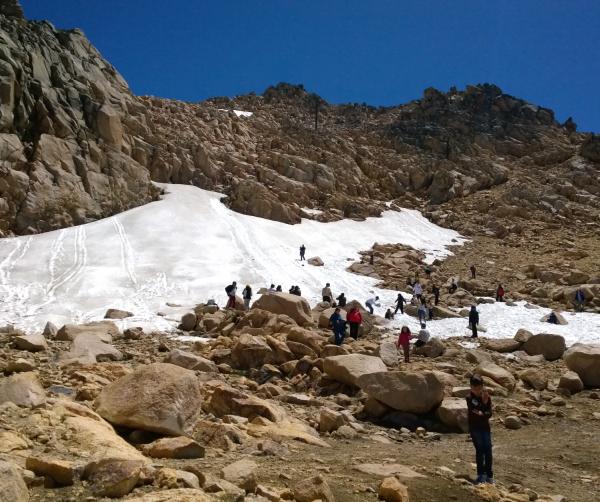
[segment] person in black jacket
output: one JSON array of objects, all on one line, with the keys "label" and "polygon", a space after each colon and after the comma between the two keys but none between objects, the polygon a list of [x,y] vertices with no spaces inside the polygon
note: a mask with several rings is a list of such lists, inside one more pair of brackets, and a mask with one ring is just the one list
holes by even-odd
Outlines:
[{"label": "person in black jacket", "polygon": [[431,291],[434,296],[434,304],[437,306],[439,303],[440,288],[435,284],[433,284]]},{"label": "person in black jacket", "polygon": [[305,256],[306,248],[303,243],[299,248],[300,254],[300,261],[301,261],[305,260]]},{"label": "person in black jacket", "polygon": [[475,373],[470,380],[471,389],[470,393],[466,398],[468,410],[468,418],[469,432],[476,452],[477,475],[476,484],[485,483],[494,483],[493,472],[492,441],[489,420],[492,415],[492,404],[491,399],[487,391],[484,387],[482,377]]},{"label": "person in black jacket", "polygon": [[250,285],[246,285],[246,286],[242,292],[242,297],[244,302],[244,306],[246,311],[249,310],[250,306],[250,302],[253,295]]},{"label": "person in black jacket", "polygon": [[475,305],[472,305],[469,314],[469,325],[472,331],[472,335],[471,338],[478,338],[477,327],[479,323],[479,314],[477,310]]},{"label": "person in black jacket", "polygon": [[343,292],[336,298],[337,302],[337,305],[342,308],[346,306],[347,300]]},{"label": "person in black jacket", "polygon": [[406,301],[403,297],[401,293],[398,293],[398,294],[395,304],[396,302],[396,307],[394,313],[395,315],[400,309],[401,314],[404,314],[404,304]]}]

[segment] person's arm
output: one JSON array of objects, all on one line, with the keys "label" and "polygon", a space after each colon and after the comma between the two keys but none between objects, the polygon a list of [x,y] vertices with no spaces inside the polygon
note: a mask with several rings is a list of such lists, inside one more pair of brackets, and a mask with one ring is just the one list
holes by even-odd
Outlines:
[{"label": "person's arm", "polygon": [[487,418],[490,418],[492,415],[492,407],[491,398],[487,390],[484,390],[482,396],[482,415]]}]

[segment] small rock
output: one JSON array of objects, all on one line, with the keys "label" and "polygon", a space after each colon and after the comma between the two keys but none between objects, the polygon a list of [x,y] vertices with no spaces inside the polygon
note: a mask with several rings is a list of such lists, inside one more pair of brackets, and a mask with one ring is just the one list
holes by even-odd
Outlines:
[{"label": "small rock", "polygon": [[247,459],[242,459],[221,469],[221,477],[227,481],[236,485],[248,492],[254,492],[257,486],[256,473],[258,466],[254,461]]},{"label": "small rock", "polygon": [[317,476],[301,481],[294,486],[293,492],[294,498],[296,502],[313,502],[319,500],[323,502],[335,502],[335,498],[329,486],[323,476],[317,474]]},{"label": "small rock", "polygon": [[504,424],[507,429],[514,430],[520,429],[522,427],[522,423],[521,421],[517,416],[511,415],[512,416],[507,416],[504,420]]},{"label": "small rock", "polygon": [[389,477],[382,480],[378,492],[379,498],[386,502],[409,502],[409,496],[407,487],[396,478],[394,477]]},{"label": "small rock", "polygon": [[153,458],[191,459],[196,458],[203,458],[205,453],[204,447],[188,437],[181,436],[179,437],[171,437],[159,439],[147,445],[143,448],[145,454]]}]

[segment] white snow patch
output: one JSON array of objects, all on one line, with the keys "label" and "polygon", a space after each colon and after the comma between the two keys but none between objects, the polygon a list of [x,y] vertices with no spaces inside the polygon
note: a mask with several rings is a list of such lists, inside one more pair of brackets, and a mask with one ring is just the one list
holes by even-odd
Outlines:
[{"label": "white snow patch", "polygon": [[[253,112],[238,110],[234,110],[236,109],[232,110],[236,116],[239,117],[249,117],[253,116]],[[219,109],[217,110],[227,112],[232,111],[228,109]]]},{"label": "white snow patch", "polygon": [[307,214],[314,215],[319,215],[323,213],[323,211],[322,210],[307,208],[301,208],[302,211]]}]

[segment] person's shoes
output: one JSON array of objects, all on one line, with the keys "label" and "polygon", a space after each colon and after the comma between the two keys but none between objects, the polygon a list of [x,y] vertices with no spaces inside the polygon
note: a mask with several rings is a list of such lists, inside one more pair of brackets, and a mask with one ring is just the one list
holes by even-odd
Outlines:
[{"label": "person's shoes", "polygon": [[486,481],[485,482],[489,484],[495,484],[495,480],[491,477],[486,477]]},{"label": "person's shoes", "polygon": [[482,484],[485,483],[487,478],[486,475],[478,475],[474,483],[476,485]]}]

